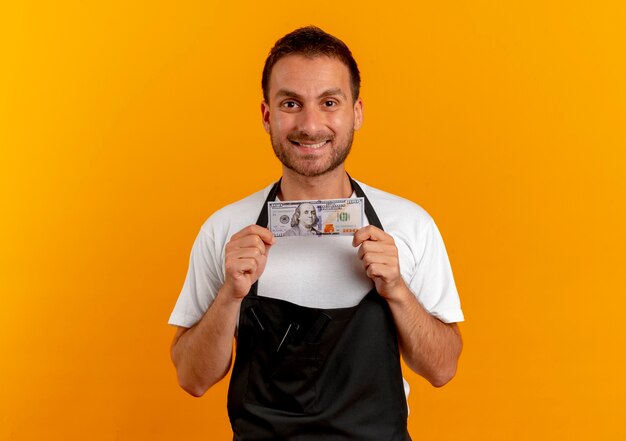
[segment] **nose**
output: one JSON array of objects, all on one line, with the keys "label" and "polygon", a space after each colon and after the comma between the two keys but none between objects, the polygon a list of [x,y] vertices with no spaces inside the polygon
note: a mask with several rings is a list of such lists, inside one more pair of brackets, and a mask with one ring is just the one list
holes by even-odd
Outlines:
[{"label": "nose", "polygon": [[317,109],[313,107],[309,106],[302,109],[302,110],[299,114],[298,129],[303,132],[313,135],[318,132],[322,131],[324,126],[323,114]]}]

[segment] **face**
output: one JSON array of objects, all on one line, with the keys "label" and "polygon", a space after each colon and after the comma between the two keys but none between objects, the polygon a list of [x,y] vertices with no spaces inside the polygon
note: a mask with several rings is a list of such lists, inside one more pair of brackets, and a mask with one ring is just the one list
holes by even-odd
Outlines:
[{"label": "face", "polygon": [[290,55],[279,60],[274,66],[270,75],[268,92],[269,102],[262,102],[262,111],[264,127],[270,135],[273,149],[283,166],[302,176],[309,177],[320,176],[335,169],[343,164],[351,148],[354,131],[359,129],[362,123],[362,103],[360,99],[354,102],[351,91],[349,70],[342,62],[334,58],[324,56],[309,58],[299,55]]},{"label": "face", "polygon": [[312,204],[305,203],[305,204],[300,205],[300,210],[299,223],[307,228],[311,228],[317,221],[317,217],[315,209]]}]

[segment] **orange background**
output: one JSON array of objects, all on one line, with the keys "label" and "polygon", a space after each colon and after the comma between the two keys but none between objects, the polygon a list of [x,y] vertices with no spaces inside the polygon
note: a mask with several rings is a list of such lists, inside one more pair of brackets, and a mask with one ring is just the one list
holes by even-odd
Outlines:
[{"label": "orange background", "polygon": [[410,427],[415,440],[614,440],[626,438],[626,332],[622,323],[624,306],[626,91],[626,10],[622,1],[575,2],[380,2],[178,2],[63,2],[4,2],[0,7],[0,351],[0,440],[180,440],[229,439],[224,381],[199,400],[186,395],[177,385],[168,350],[174,330],[165,325],[185,277],[190,248],[202,222],[216,209],[270,184],[281,172],[260,121],[260,74],[265,56],[276,39],[296,27],[314,23],[345,40],[362,68],[366,123],[357,136],[347,169],[360,180],[418,202],[435,217],[446,241],[467,321],[461,326],[466,345],[457,377],[444,389],[433,389],[415,375],[407,374],[412,385]]}]

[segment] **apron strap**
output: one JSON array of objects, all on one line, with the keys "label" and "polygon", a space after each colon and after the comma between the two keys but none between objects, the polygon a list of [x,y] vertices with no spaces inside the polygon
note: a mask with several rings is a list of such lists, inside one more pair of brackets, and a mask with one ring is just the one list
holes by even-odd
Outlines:
[{"label": "apron strap", "polygon": [[274,184],[269,193],[264,203],[260,213],[256,222],[256,224],[262,227],[266,228],[268,225],[268,202],[274,202],[280,190],[280,186],[282,178]]},{"label": "apron strap", "polygon": [[[353,191],[356,193],[357,197],[363,197],[365,202],[364,211],[370,224],[384,230],[384,229],[372,205],[359,184],[348,175]],[[268,202],[274,202],[280,190],[280,188],[282,177],[272,187],[266,199],[256,222],[256,224],[267,229],[268,223]],[[247,295],[256,297],[258,288],[258,280],[251,287],[250,291]]]},{"label": "apron strap", "polygon": [[364,210],[368,220],[370,224],[384,231],[382,224],[369,200],[362,189],[360,185],[348,175],[353,189],[358,197],[364,198],[365,205]]}]

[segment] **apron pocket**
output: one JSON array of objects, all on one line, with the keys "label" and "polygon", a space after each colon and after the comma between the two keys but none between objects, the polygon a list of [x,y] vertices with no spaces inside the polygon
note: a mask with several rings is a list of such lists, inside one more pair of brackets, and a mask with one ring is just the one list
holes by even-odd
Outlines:
[{"label": "apron pocket", "polygon": [[273,409],[300,414],[309,414],[317,411],[317,383],[320,365],[318,345],[303,342],[286,344],[279,352],[269,346],[257,341],[254,347],[250,362],[247,391],[245,401]]}]

